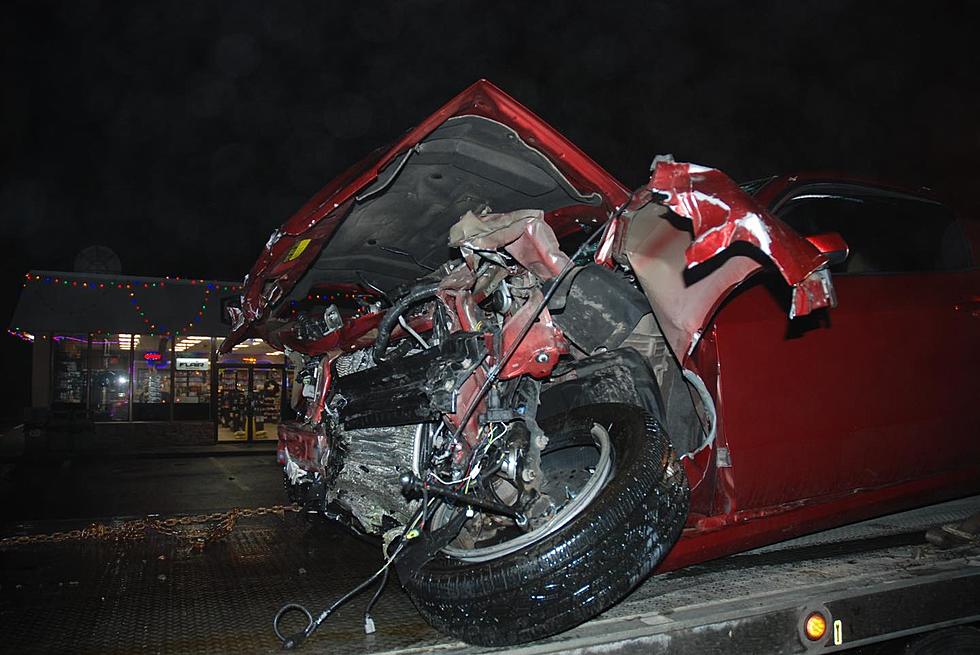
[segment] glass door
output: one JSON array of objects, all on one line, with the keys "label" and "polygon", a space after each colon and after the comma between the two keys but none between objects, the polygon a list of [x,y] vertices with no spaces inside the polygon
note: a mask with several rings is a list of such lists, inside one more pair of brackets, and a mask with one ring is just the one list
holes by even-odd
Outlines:
[{"label": "glass door", "polygon": [[252,419],[253,439],[277,439],[281,410],[283,368],[266,368],[252,367]]},{"label": "glass door", "polygon": [[249,439],[248,431],[249,377],[250,371],[248,367],[227,367],[221,366],[218,371],[217,395],[218,423],[218,441],[240,441]]},{"label": "glass door", "polygon": [[284,367],[264,367],[252,365],[224,365],[218,367],[218,441],[246,441],[278,438],[277,428],[280,421]]}]

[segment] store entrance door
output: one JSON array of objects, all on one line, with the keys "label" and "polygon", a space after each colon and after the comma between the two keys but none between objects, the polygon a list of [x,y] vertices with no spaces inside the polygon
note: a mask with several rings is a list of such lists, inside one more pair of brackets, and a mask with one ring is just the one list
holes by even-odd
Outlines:
[{"label": "store entrance door", "polygon": [[280,420],[284,378],[284,366],[236,365],[238,364],[218,366],[218,441],[277,440],[277,428]]}]

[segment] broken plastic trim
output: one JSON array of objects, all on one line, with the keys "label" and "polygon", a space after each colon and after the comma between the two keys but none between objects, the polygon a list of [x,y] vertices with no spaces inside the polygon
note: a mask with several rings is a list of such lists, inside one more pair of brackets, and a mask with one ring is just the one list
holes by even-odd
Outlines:
[{"label": "broken plastic trim", "polygon": [[696,391],[708,415],[710,422],[710,427],[707,431],[707,436],[703,443],[695,449],[682,455],[679,459],[692,458],[702,451],[713,446],[717,435],[717,416],[715,404],[705,384],[699,375],[688,369],[682,369],[682,374],[685,380],[689,382]]}]

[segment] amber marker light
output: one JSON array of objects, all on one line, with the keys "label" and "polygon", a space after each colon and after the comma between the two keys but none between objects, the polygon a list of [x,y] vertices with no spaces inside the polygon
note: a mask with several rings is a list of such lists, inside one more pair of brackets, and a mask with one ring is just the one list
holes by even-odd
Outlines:
[{"label": "amber marker light", "polygon": [[807,638],[812,641],[817,641],[821,639],[825,636],[827,629],[827,622],[825,618],[820,612],[814,611],[806,617],[804,625],[804,632]]}]

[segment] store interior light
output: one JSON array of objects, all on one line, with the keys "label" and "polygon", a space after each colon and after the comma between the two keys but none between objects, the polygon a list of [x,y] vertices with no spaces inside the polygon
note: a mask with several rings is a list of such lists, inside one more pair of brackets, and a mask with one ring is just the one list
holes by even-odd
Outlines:
[{"label": "store interior light", "polygon": [[175,349],[178,352],[183,352],[192,349],[200,349],[201,345],[210,341],[210,337],[204,336],[190,336],[186,337],[182,337],[176,344]]}]

